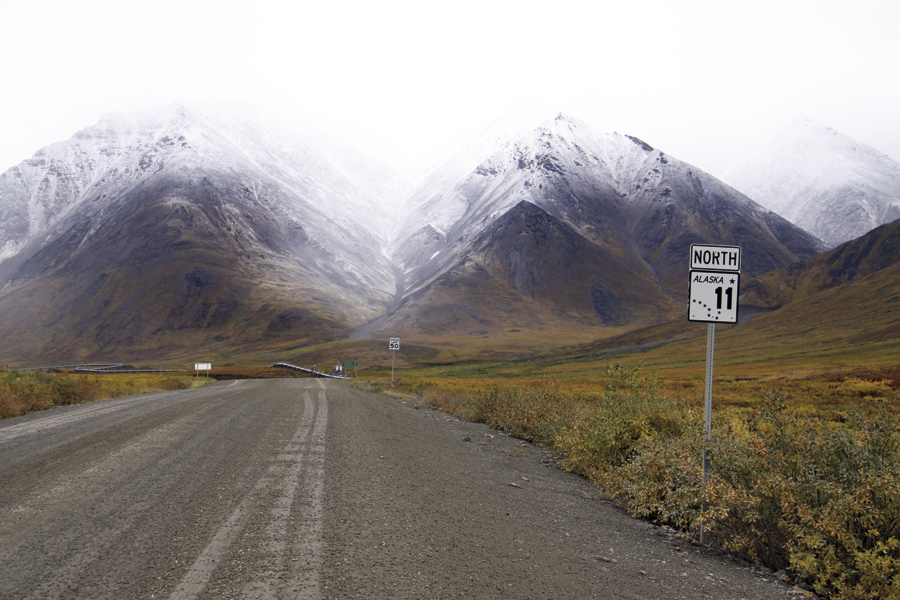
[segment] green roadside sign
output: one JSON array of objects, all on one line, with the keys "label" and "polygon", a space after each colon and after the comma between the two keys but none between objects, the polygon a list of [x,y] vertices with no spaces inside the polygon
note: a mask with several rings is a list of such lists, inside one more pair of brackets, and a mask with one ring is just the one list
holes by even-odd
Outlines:
[{"label": "green roadside sign", "polygon": [[343,365],[343,367],[358,367],[360,363],[356,362],[344,362]]}]

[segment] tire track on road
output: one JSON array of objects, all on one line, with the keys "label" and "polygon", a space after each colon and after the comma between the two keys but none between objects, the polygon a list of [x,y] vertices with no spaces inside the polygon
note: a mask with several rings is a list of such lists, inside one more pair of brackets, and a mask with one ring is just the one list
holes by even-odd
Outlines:
[{"label": "tire track on road", "polygon": [[303,393],[304,413],[292,438],[272,460],[267,471],[216,532],[214,536],[194,562],[170,596],[170,600],[194,600],[204,593],[216,573],[229,558],[252,517],[260,513],[268,513],[268,521],[264,527],[265,543],[252,563],[252,579],[242,587],[241,597],[249,599],[294,598],[303,600],[321,598],[320,583],[323,559],[322,542],[322,518],[324,487],[325,440],[328,418],[328,404],[324,381],[316,379],[319,388],[316,401],[307,389]]},{"label": "tire track on road", "polygon": [[[100,455],[86,464],[84,469],[72,472],[65,471],[45,484],[45,491],[21,489],[18,503],[0,507],[0,535],[8,528],[22,530],[22,523],[39,522],[37,529],[20,537],[12,533],[4,535],[5,543],[0,556],[0,562],[9,572],[3,584],[14,585],[17,579],[36,567],[44,573],[23,598],[45,599],[63,597],[69,594],[85,569],[94,563],[110,544],[124,535],[149,507],[168,492],[172,473],[185,468],[181,456],[206,442],[203,438],[189,435],[200,413],[191,411],[171,421],[163,421],[135,439],[107,450],[108,454]],[[240,412],[220,414],[210,425],[214,431],[222,424],[232,422],[240,416]],[[159,443],[163,449],[170,447],[172,439],[182,439],[177,452],[152,453],[151,448]],[[177,400],[171,404],[180,404],[199,395],[175,394]],[[54,429],[61,424],[53,418],[50,427]],[[142,474],[140,480],[133,477],[135,468]],[[151,397],[142,397],[145,405],[151,404]],[[63,530],[66,535],[56,536],[52,532]],[[83,418],[79,415],[69,426]],[[143,405],[142,410],[154,410]]]}]

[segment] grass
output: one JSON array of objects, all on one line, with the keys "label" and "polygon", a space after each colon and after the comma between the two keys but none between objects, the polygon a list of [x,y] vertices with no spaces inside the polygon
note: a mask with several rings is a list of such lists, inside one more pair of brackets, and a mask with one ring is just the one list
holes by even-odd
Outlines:
[{"label": "grass", "polygon": [[201,386],[212,380],[181,375],[159,374],[130,374],[80,375],[61,373],[48,374],[36,371],[0,371],[0,419],[5,419],[59,406],[77,404],[137,394],[160,391],[186,389]]},{"label": "grass", "polygon": [[712,439],[708,447],[714,463],[709,487],[701,486],[703,380],[699,378],[659,378],[638,366],[609,363],[586,379],[497,375],[508,366],[486,367],[484,378],[465,367],[435,367],[405,372],[395,388],[421,396],[427,403],[465,419],[481,422],[560,452],[567,468],[594,480],[606,496],[620,502],[632,515],[664,523],[697,535],[702,521],[714,542],[743,557],[809,582],[820,594],[843,599],[900,598],[900,377],[897,372],[866,372],[755,380],[721,377],[716,380]]}]

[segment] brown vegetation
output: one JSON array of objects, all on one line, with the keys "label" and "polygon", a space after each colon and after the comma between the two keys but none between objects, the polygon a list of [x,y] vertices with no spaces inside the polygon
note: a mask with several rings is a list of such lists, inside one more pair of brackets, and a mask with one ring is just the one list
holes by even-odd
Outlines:
[{"label": "brown vegetation", "polygon": [[[763,391],[751,384],[761,395],[739,402],[737,396],[716,411],[709,451],[713,461],[709,485],[702,486],[703,410],[693,398],[693,381],[663,381],[640,374],[640,367],[624,368],[617,365],[608,367],[599,385],[551,380],[421,378],[404,380],[405,388],[421,393],[430,404],[468,419],[482,422],[558,451],[564,458],[566,467],[595,481],[607,496],[620,502],[631,514],[698,534],[702,522],[712,541],[742,557],[808,582],[818,593],[839,599],[900,598],[900,421],[895,408],[900,394],[891,379],[854,377],[783,382],[789,389]],[[824,411],[803,398],[832,397]],[[722,387],[748,390],[749,382],[723,382]]]},{"label": "brown vegetation", "polygon": [[197,379],[182,375],[152,374],[79,375],[60,373],[49,374],[36,371],[9,371],[0,373],[0,420],[58,406],[68,405],[155,391],[185,389],[207,383],[205,379]]}]

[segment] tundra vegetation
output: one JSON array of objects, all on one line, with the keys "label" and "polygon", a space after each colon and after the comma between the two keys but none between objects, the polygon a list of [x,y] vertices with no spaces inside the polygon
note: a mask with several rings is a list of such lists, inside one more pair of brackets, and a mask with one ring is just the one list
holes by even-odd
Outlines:
[{"label": "tundra vegetation", "polygon": [[[710,540],[736,555],[809,583],[819,595],[843,600],[900,598],[900,379],[895,372],[748,378],[719,377],[715,382],[712,437],[707,447],[713,465],[707,487],[702,486],[703,422],[703,378],[654,375],[639,364],[608,364],[587,378],[583,369],[573,372],[558,368],[553,375],[531,376],[531,368],[495,369],[482,365],[405,369],[392,391],[420,395],[428,404],[468,420],[480,422],[559,452],[563,467],[595,481],[604,496],[621,504],[630,514],[698,536],[702,522]],[[0,419],[58,406],[152,391],[183,389],[206,383],[206,379],[161,374],[76,375],[12,371],[0,373]],[[389,389],[387,380],[371,382]]]},{"label": "tundra vegetation", "polygon": [[84,375],[61,373],[50,374],[37,371],[0,371],[0,420],[50,408],[149,392],[185,389],[205,384],[207,380],[183,375],[159,374],[134,374]]},{"label": "tundra vegetation", "polygon": [[465,419],[481,422],[559,452],[565,468],[596,481],[605,496],[620,503],[632,514],[698,536],[702,522],[709,540],[741,557],[806,582],[820,595],[849,600],[900,598],[900,438],[898,418],[900,380],[890,377],[825,377],[767,382],[718,379],[711,437],[707,447],[712,459],[711,476],[705,488],[702,483],[703,421],[702,380],[665,380],[643,373],[642,365],[611,365],[596,382],[514,378],[406,377],[401,385],[431,405]]}]

